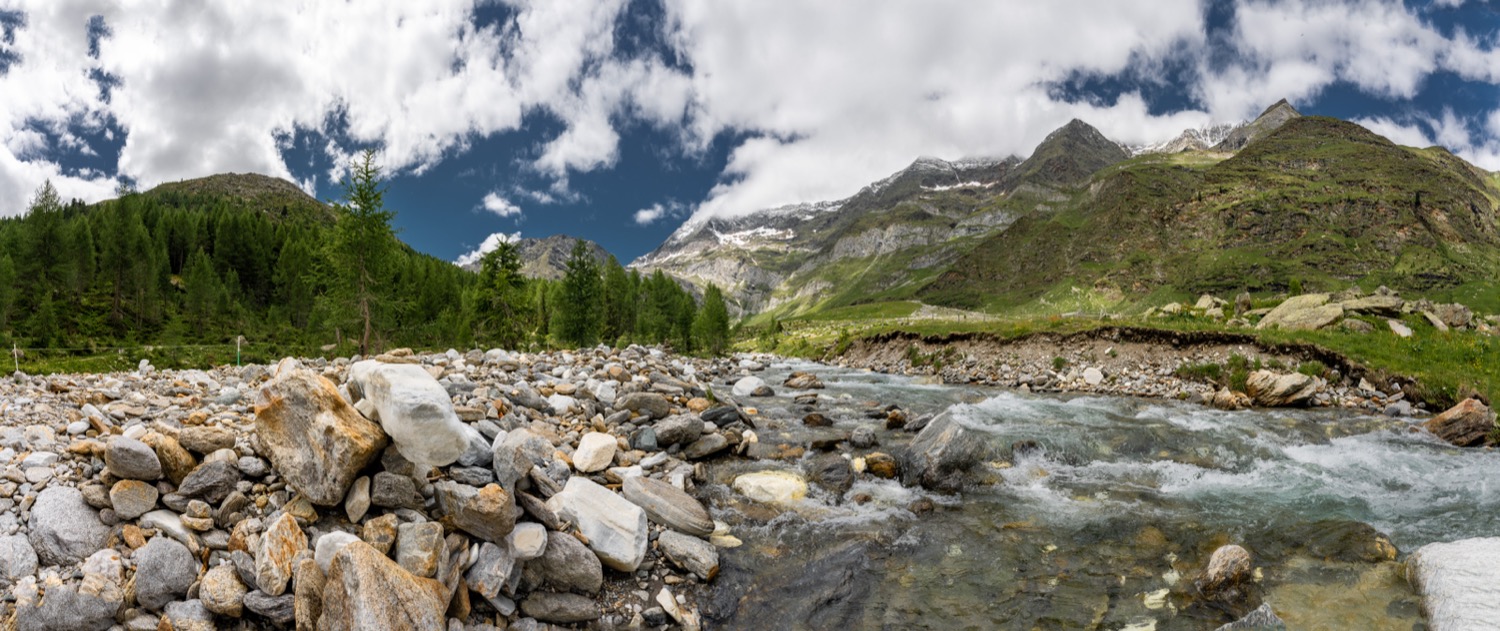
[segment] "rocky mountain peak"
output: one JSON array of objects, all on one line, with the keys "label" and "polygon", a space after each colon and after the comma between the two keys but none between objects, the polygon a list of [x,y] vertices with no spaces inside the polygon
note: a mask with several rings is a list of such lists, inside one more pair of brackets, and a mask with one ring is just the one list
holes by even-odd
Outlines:
[{"label": "rocky mountain peak", "polygon": [[1253,121],[1232,132],[1221,142],[1214,146],[1215,151],[1238,151],[1251,142],[1268,134],[1291,120],[1303,116],[1287,101],[1283,99],[1269,107]]},{"label": "rocky mountain peak", "polygon": [[1029,182],[1051,185],[1074,185],[1084,182],[1094,173],[1106,166],[1128,159],[1129,153],[1094,127],[1078,119],[1074,119],[1047,136],[1028,159],[1022,162],[1010,175],[1013,182]]}]

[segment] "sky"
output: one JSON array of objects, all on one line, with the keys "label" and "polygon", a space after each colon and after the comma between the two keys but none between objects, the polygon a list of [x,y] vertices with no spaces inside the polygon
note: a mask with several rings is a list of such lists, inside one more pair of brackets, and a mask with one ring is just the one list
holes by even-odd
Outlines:
[{"label": "sky", "polygon": [[334,200],[352,155],[376,147],[390,187],[385,200],[403,241],[445,260],[467,260],[502,239],[566,234],[596,240],[626,263],[655,248],[689,217],[734,216],[792,203],[840,199],[926,155],[949,159],[1027,154],[1051,131],[1076,117],[1127,145],[1160,142],[1190,127],[1247,120],[1283,97],[1304,113],[1354,120],[1403,145],[1441,145],[1487,170],[1500,170],[1500,2],[1489,0],[990,0],[827,0],[406,0],[209,2],[194,0],[0,0],[0,217],[23,214],[39,185],[49,179],[66,199],[107,200],[124,184],[138,188],[225,172],[254,172],[288,179],[319,199]]}]

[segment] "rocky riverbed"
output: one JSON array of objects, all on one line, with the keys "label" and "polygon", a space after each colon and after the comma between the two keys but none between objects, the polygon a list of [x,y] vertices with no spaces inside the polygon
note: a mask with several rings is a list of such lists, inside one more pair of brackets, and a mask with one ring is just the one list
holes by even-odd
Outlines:
[{"label": "rocky riverbed", "polygon": [[[0,382],[0,629],[414,628],[418,629],[651,628],[865,627],[881,623],[942,629],[949,621],[1064,620],[1093,616],[1095,580],[1064,583],[1055,614],[1001,618],[936,611],[926,602],[954,578],[929,575],[934,550],[945,567],[969,567],[951,554],[975,536],[1005,542],[1019,551],[1056,542],[1067,549],[1046,553],[1044,569],[1092,565],[1094,552],[1067,541],[1098,542],[1118,527],[1036,522],[1022,514],[995,535],[991,497],[980,491],[974,510],[955,488],[1028,488],[1042,475],[1137,449],[1127,434],[1158,442],[1161,457],[1200,467],[1222,467],[1191,438],[1120,429],[1122,444],[1062,456],[1069,448],[1045,436],[1005,441],[1006,452],[949,450],[965,467],[932,450],[959,405],[1012,405],[992,386],[952,387],[810,364],[767,366],[774,358],[692,359],[636,348],[528,355],[501,351],[282,361],[279,365],[87,375],[17,376]],[[1107,566],[1129,574],[1169,556],[1167,574],[1205,572],[1216,536],[1167,516],[1169,523],[1128,526],[1147,542]],[[1337,432],[1313,417],[1290,426],[1280,420],[1258,431],[1314,441],[1410,423],[1399,419],[1342,421]],[[992,550],[1010,568],[977,584],[1025,601],[1049,578],[1026,569],[1038,560]],[[1124,383],[1115,367],[1097,381],[1087,367],[1037,384],[1044,389]],[[1379,539],[1352,525],[1345,538],[1380,552]],[[1117,615],[1160,614],[1149,599]],[[1172,591],[1172,608],[1202,600]],[[1075,413],[1038,400],[1053,418]],[[1239,572],[1224,585],[1249,585]],[[898,607],[866,607],[872,597]],[[941,544],[912,549],[924,536]],[[1286,543],[1251,546],[1257,554]]]}]

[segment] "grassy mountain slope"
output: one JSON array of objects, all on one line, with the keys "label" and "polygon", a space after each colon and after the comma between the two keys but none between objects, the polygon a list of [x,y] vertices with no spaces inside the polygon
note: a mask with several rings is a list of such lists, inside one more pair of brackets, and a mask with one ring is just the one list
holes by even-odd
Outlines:
[{"label": "grassy mountain slope", "polygon": [[1140,157],[1098,172],[1088,188],[1075,190],[1065,210],[1054,215],[1033,214],[985,240],[919,293],[922,300],[950,306],[996,308],[1034,300],[1064,287],[1105,289],[1136,297],[1159,291],[1182,294],[1285,290],[1296,282],[1307,288],[1334,288],[1357,282],[1428,293],[1489,286],[1500,267],[1496,179],[1442,150],[1402,148],[1355,124],[1328,118],[1293,118],[1224,161],[1187,154]]}]

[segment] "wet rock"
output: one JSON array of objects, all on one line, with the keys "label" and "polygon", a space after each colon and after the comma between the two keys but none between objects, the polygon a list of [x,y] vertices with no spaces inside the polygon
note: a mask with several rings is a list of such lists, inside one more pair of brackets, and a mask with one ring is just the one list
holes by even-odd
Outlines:
[{"label": "wet rock", "polygon": [[318,627],[320,631],[385,628],[440,631],[444,630],[447,590],[437,581],[413,576],[399,565],[363,542],[354,542],[343,548],[334,558],[326,578]]},{"label": "wet rock", "polygon": [[433,486],[440,505],[447,514],[451,516],[454,525],[484,540],[496,543],[502,543],[515,526],[515,502],[513,497],[497,484],[490,484],[481,489],[449,481],[442,481]]},{"label": "wet rock", "polygon": [[1483,445],[1497,432],[1496,413],[1478,399],[1469,398],[1424,423],[1423,428],[1451,444],[1462,447]]},{"label": "wet rock", "polygon": [[271,596],[279,596],[285,591],[287,583],[291,577],[297,555],[308,548],[306,536],[290,514],[283,513],[269,525],[260,537],[260,547],[256,555],[256,586],[263,592]]},{"label": "wet rock", "polygon": [[705,581],[711,580],[719,573],[719,561],[717,551],[712,544],[700,538],[683,534],[673,531],[664,531],[657,539],[658,545],[667,558],[680,567],[692,572]]},{"label": "wet rock", "polygon": [[205,573],[198,594],[200,599],[208,610],[216,614],[236,618],[242,616],[244,609],[244,599],[249,590],[239,577],[233,565],[222,564],[214,567]]},{"label": "wet rock", "polygon": [[813,412],[804,416],[802,420],[803,424],[813,427],[831,427],[833,423],[832,419],[819,412]]},{"label": "wet rock", "polygon": [[751,392],[751,397],[771,397],[775,396],[775,391],[768,385],[762,385]]},{"label": "wet rock", "polygon": [[896,479],[900,475],[898,462],[894,457],[884,453],[870,453],[865,458],[865,462],[866,470],[872,475],[878,478],[889,479]]},{"label": "wet rock", "polygon": [[639,392],[619,396],[614,403],[615,409],[627,410],[653,420],[664,418],[671,414],[671,406],[669,401],[661,394],[649,392]]},{"label": "wet rock", "polygon": [[1227,388],[1222,388],[1215,393],[1211,402],[1214,408],[1227,411],[1232,411],[1248,409],[1252,403],[1251,399],[1245,394],[1231,391]]},{"label": "wet rock", "polygon": [[706,623],[711,622],[713,628],[780,629],[834,629],[857,628],[856,622],[865,618],[877,588],[880,573],[871,571],[871,557],[875,543],[856,539],[835,545],[831,550],[786,560],[773,566],[754,570],[725,566],[715,582],[715,588],[708,599],[699,603]]},{"label": "wet rock", "polygon": [[1262,605],[1237,621],[1219,627],[1216,631],[1286,631],[1286,625],[1274,612],[1267,603]]},{"label": "wet rock", "polygon": [[601,615],[598,606],[593,599],[575,594],[561,593],[533,592],[521,604],[521,609],[526,615],[544,622],[568,624],[597,620]]},{"label": "wet rock", "polygon": [[683,456],[690,460],[702,459],[719,453],[729,446],[729,441],[724,435],[717,433],[710,433],[702,436],[685,447],[682,451]]},{"label": "wet rock", "polygon": [[1328,294],[1307,294],[1290,298],[1265,315],[1257,325],[1257,329],[1279,328],[1289,330],[1317,330],[1335,322],[1343,317],[1344,309],[1337,303],[1330,304]]},{"label": "wet rock", "polygon": [[878,445],[878,440],[872,427],[862,426],[853,430],[850,436],[850,444],[857,449],[867,449]]},{"label": "wet rock", "polygon": [[989,459],[994,449],[985,432],[970,427],[950,412],[944,412],[933,419],[912,441],[904,453],[901,462],[904,482],[940,490],[956,490],[964,484],[966,472],[976,465]]},{"label": "wet rock", "polygon": [[397,563],[413,575],[422,578],[432,578],[437,574],[439,559],[444,553],[443,525],[435,522],[401,524],[398,528],[395,559]]},{"label": "wet rock", "polygon": [[725,427],[738,422],[749,424],[749,419],[734,406],[721,406],[705,410],[700,415],[701,420],[712,423],[718,427]]},{"label": "wet rock", "polygon": [[805,466],[810,480],[840,495],[849,490],[852,485],[855,475],[851,466],[850,461],[837,454],[823,454],[810,459]]},{"label": "wet rock", "polygon": [[654,424],[656,443],[663,449],[675,445],[688,445],[697,440],[703,433],[703,422],[695,416],[689,415],[675,415],[658,421]]},{"label": "wet rock", "polygon": [[1266,370],[1257,370],[1250,374],[1246,383],[1247,394],[1251,397],[1255,405],[1265,407],[1293,407],[1307,405],[1321,388],[1321,381],[1313,377],[1299,373],[1279,374]]},{"label": "wet rock", "polygon": [[808,490],[806,482],[799,476],[793,473],[780,471],[761,471],[738,476],[733,483],[733,488],[738,492],[753,500],[764,503],[786,506],[791,505],[805,498]]},{"label": "wet rock", "polygon": [[110,529],[98,520],[98,514],[84,500],[81,492],[72,487],[50,486],[40,492],[31,508],[28,530],[29,542],[43,565],[60,565],[78,562],[104,546]]},{"label": "wet rock", "polygon": [[276,471],[282,475],[290,486],[303,494],[314,504],[332,506],[344,500],[350,485],[359,472],[379,455],[387,441],[385,432],[350,406],[327,379],[284,360],[275,378],[260,389],[255,408],[256,431]]},{"label": "wet rock", "polygon": [[236,483],[240,482],[240,471],[235,463],[221,460],[206,462],[198,467],[184,479],[176,492],[183,497],[201,499],[214,504],[221,502],[230,492],[234,491]]},{"label": "wet rock", "polygon": [[1256,603],[1251,603],[1254,586],[1251,580],[1253,567],[1250,553],[1241,546],[1231,544],[1220,547],[1211,555],[1206,568],[1201,577],[1193,583],[1197,594],[1203,601],[1216,603],[1234,613],[1243,613]]},{"label": "wet rock", "polygon": [[136,566],[135,593],[137,602],[148,609],[155,611],[184,596],[198,576],[198,564],[187,547],[170,538],[158,536],[153,538],[143,547],[135,551],[133,556]]},{"label": "wet rock", "polygon": [[110,439],[105,448],[105,460],[108,470],[117,477],[125,479],[134,479],[150,481],[161,478],[163,473],[162,464],[155,451],[143,442],[122,436],[117,436]]},{"label": "wet rock", "polygon": [[791,373],[783,383],[783,386],[789,388],[797,390],[820,389],[825,387],[819,378],[813,374],[801,371]]},{"label": "wet rock", "polygon": [[155,486],[139,480],[128,479],[117,482],[110,490],[109,495],[110,504],[118,517],[125,520],[134,520],[154,508],[159,497],[159,492]]},{"label": "wet rock", "polygon": [[368,399],[375,412],[374,417],[407,459],[415,463],[433,466],[444,466],[454,463],[466,450],[473,430],[459,421],[447,391],[421,366],[409,364],[393,364],[367,360],[354,363],[349,370],[348,390],[355,404]]},{"label": "wet rock", "polygon": [[644,510],[651,520],[668,528],[698,537],[706,537],[714,531],[714,523],[705,507],[689,494],[664,481],[642,477],[632,477],[624,480],[622,487],[623,497]]},{"label": "wet rock", "polygon": [[545,504],[559,515],[573,522],[587,539],[589,546],[606,566],[622,571],[633,572],[644,559],[647,541],[647,515],[641,508],[609,490],[583,477],[572,477],[562,491],[551,498]]},{"label": "wet rock", "polygon": [[736,397],[747,397],[751,396],[758,390],[766,386],[765,382],[761,378],[752,376],[743,378],[734,383],[732,390],[732,394]]},{"label": "wet rock", "polygon": [[1495,621],[1500,619],[1500,538],[1476,538],[1450,542],[1429,544],[1418,549],[1407,559],[1407,580],[1422,597],[1422,607],[1432,631],[1445,631],[1492,628]]},{"label": "wet rock", "polygon": [[580,472],[589,473],[601,471],[609,467],[613,462],[617,447],[617,440],[609,434],[598,432],[590,432],[583,435],[579,440],[578,446],[573,455],[573,465]]}]

